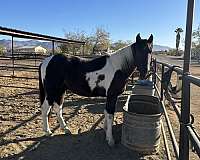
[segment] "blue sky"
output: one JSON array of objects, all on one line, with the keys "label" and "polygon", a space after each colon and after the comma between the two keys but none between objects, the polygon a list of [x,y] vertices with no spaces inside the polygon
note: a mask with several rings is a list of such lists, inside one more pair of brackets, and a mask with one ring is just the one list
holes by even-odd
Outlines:
[{"label": "blue sky", "polygon": [[[104,27],[110,34],[112,41],[120,40],[134,40],[137,33],[141,33],[142,37],[146,38],[152,33],[154,36],[155,44],[167,45],[171,47],[175,47],[175,35],[174,30],[178,27],[182,27],[185,31],[186,16],[187,0],[164,0],[166,1],[158,0],[31,0],[1,0],[0,19],[0,25],[13,28],[55,36],[64,37],[64,29],[66,32],[73,31],[84,31],[89,34],[94,32],[96,27],[99,26]],[[194,23],[194,28],[196,28],[200,22],[200,0],[196,0]],[[182,37],[186,36],[183,32]]]}]

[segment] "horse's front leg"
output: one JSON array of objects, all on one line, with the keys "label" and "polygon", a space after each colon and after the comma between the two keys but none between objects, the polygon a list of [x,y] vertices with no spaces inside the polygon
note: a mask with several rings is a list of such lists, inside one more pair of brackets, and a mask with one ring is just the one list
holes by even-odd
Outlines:
[{"label": "horse's front leg", "polygon": [[108,96],[107,99],[106,105],[106,109],[104,111],[105,116],[104,129],[106,133],[106,140],[107,140],[109,145],[112,146],[115,144],[112,133],[112,126],[114,118],[115,107],[117,99],[117,96]]},{"label": "horse's front leg", "polygon": [[48,121],[48,117],[51,107],[46,99],[45,99],[42,105],[41,106],[43,123],[43,131],[44,131],[46,136],[48,136],[52,134],[52,133],[49,127]]},{"label": "horse's front leg", "polygon": [[71,134],[71,133],[64,120],[62,114],[62,108],[63,104],[59,105],[57,104],[59,103],[54,103],[54,109],[56,112],[56,113],[58,120],[59,123],[62,130],[63,129],[65,133],[66,134]]}]

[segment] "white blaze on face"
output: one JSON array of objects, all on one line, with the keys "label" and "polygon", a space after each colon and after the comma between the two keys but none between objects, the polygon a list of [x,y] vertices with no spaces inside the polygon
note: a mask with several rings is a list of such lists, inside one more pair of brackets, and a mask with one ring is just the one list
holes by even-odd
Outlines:
[{"label": "white blaze on face", "polygon": [[53,57],[53,54],[52,56],[45,58],[42,63],[41,70],[41,74],[42,84],[44,80],[46,75],[46,69],[50,61]]},{"label": "white blaze on face", "polygon": [[152,50],[153,48],[153,43],[147,43],[149,49]]},{"label": "white blaze on face", "polygon": [[[148,67],[147,65],[148,69],[149,71],[150,69],[151,55],[153,53],[148,53]],[[153,47],[153,43],[147,43],[149,50],[151,50],[152,52]],[[150,55],[149,56],[149,54],[150,54]]]}]

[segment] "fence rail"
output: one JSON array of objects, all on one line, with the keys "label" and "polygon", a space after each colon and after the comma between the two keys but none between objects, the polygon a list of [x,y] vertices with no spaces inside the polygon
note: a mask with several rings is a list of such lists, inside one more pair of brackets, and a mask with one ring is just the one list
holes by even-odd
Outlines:
[{"label": "fence rail", "polygon": [[[49,52],[48,54],[44,54],[32,52],[13,52],[13,54],[4,54],[7,56],[0,56],[1,65],[0,66],[0,70],[6,72],[7,70],[11,74],[10,77],[15,78],[22,78],[27,79],[27,77],[25,77],[20,76],[20,77],[15,74],[15,73],[19,71],[32,72],[38,72],[40,62],[46,57],[50,55],[53,55]],[[101,55],[96,55],[90,54],[92,55],[76,55],[74,56],[79,56],[83,58],[87,58],[89,59],[98,57]],[[28,77],[29,78],[34,79],[38,77],[36,77]],[[0,74],[0,77],[5,77],[4,75]],[[11,72],[12,70],[12,74]],[[6,77],[8,77],[7,75]]]},{"label": "fence rail", "polygon": [[40,53],[30,52],[14,52],[12,55],[8,54],[5,55],[7,56],[0,56],[1,65],[0,66],[0,70],[4,72],[1,72],[0,77],[5,77],[5,75],[6,74],[8,78],[9,76],[7,74],[10,74],[10,77],[11,77],[14,78],[18,78],[27,79],[27,77],[33,79],[38,77],[20,76],[16,74],[16,73],[20,71],[29,72],[38,72],[39,65],[42,60],[50,54],[46,55]]}]

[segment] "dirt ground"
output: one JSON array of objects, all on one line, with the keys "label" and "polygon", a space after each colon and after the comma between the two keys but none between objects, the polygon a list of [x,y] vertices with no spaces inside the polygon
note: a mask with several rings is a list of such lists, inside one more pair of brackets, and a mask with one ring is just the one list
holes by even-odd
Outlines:
[{"label": "dirt ground", "polygon": [[[0,78],[0,158],[5,160],[10,159],[28,159],[55,160],[53,159],[77,160],[81,159],[88,160],[92,159],[99,160],[145,160],[164,160],[166,157],[163,145],[163,138],[161,141],[160,152],[155,155],[143,155],[132,150],[128,149],[121,144],[121,127],[123,119],[122,108],[130,91],[128,89],[119,99],[117,105],[117,109],[114,120],[113,133],[117,144],[112,148],[108,146],[105,140],[105,134],[102,128],[104,119],[103,111],[105,104],[105,98],[92,98],[82,97],[75,95],[70,92],[66,94],[65,102],[63,106],[63,116],[69,127],[73,135],[64,135],[62,130],[59,127],[56,116],[53,110],[50,119],[50,127],[53,132],[53,136],[46,138],[42,130],[42,124],[38,91],[38,83],[36,79],[27,80],[15,78],[4,78]],[[200,93],[199,88],[192,86],[191,99],[191,110],[195,117],[195,127],[200,134],[199,122],[200,124],[200,111],[199,107],[200,101],[199,97]],[[179,126],[176,115],[171,106],[167,107],[170,119],[175,129],[176,136],[178,139],[179,130]],[[19,71],[14,74],[18,76],[33,77],[37,77],[37,72],[25,72]],[[200,76],[199,66],[192,66],[192,71],[196,76]],[[196,155],[191,152],[191,158],[196,160]],[[1,74],[8,74],[5,69]],[[170,139],[168,133],[167,135],[168,139]],[[169,149],[173,151],[172,148]]]},{"label": "dirt ground", "polygon": [[[105,140],[105,134],[102,128],[104,119],[103,110],[105,106],[105,98],[90,98],[77,96],[71,93],[67,93],[63,107],[63,116],[68,125],[68,126],[73,135],[64,135],[62,130],[59,127],[56,116],[53,110],[50,119],[50,127],[53,133],[53,137],[45,137],[42,128],[42,124],[39,100],[38,81],[33,79],[29,80],[14,78],[8,78],[4,77],[0,79],[0,159],[28,159],[55,160],[53,159],[77,160],[81,159],[88,160],[94,159],[97,160],[127,160],[148,159],[150,160],[165,159],[164,151],[162,146],[159,153],[155,155],[143,155],[132,150],[128,149],[121,144],[121,128],[123,116],[122,115],[122,108],[126,100],[127,92],[120,97],[117,104],[117,111],[115,115],[114,122],[113,131],[116,142],[115,146],[111,148],[107,144]],[[16,71],[14,75],[18,76],[35,77],[37,73],[31,72]],[[0,72],[3,74],[7,75],[11,73],[5,71]]]}]

